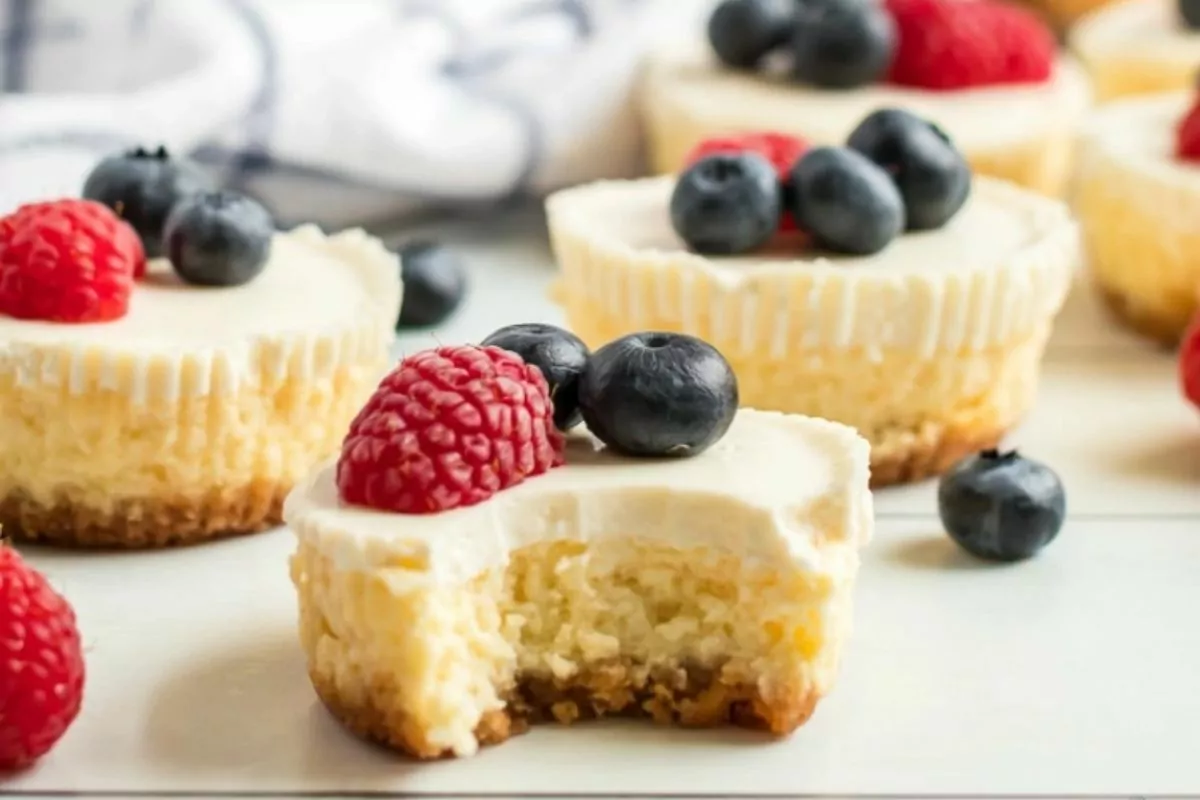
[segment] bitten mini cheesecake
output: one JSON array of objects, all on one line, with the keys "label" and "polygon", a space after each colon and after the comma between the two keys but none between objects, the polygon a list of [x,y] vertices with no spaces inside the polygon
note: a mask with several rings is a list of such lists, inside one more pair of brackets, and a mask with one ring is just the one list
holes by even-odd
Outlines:
[{"label": "bitten mini cheesecake", "polygon": [[973,170],[1055,196],[1065,190],[1075,127],[1091,99],[1086,76],[1070,59],[1058,57],[1053,34],[1028,11],[991,0],[842,0],[814,5],[762,0],[725,0],[710,20],[708,42],[697,40],[665,47],[650,59],[641,94],[641,107],[650,141],[653,168],[660,173],[677,172],[700,141],[759,130],[773,130],[799,136],[821,145],[842,143],[861,118],[880,107],[901,107],[934,121],[959,144]]},{"label": "bitten mini cheesecake", "polygon": [[1091,273],[1102,295],[1119,320],[1144,335],[1169,346],[1176,345],[1200,303],[1200,113],[1192,91],[1120,100],[1097,111],[1084,127],[1081,136],[1081,161],[1075,208],[1083,232]]},{"label": "bitten mini cheesecake", "polygon": [[[401,294],[397,259],[361,230],[327,236],[312,226],[278,234],[264,209],[248,197],[193,188],[176,198],[171,213],[135,204],[148,176],[169,194],[183,184],[166,157],[140,151],[103,167],[132,182],[115,189],[129,225],[99,200],[65,200],[27,205],[0,221],[0,525],[16,539],[67,545],[135,548],[191,543],[279,524],[284,495],[318,462],[336,453],[344,428],[385,371]],[[166,232],[146,222],[157,212]],[[147,249],[165,257],[145,259]]]},{"label": "bitten mini cheesecake", "polygon": [[1097,101],[1106,101],[1122,97],[1184,90],[1194,85],[1200,64],[1200,3],[1193,0],[1121,0],[1082,18],[1070,33],[1069,44],[1090,75]]},{"label": "bitten mini cheesecake", "polygon": [[851,622],[853,584],[872,523],[867,444],[848,427],[824,421],[737,408],[737,383],[728,365],[712,347],[690,337],[659,333],[633,334],[590,353],[575,336],[548,326],[517,326],[489,338],[498,345],[447,347],[406,357],[355,419],[338,460],[321,468],[289,497],[285,514],[299,541],[290,569],[299,599],[301,639],[315,690],[326,706],[348,729],[415,757],[466,756],[523,730],[528,723],[621,715],[691,726],[740,725],[785,735],[803,723],[833,685]]},{"label": "bitten mini cheesecake", "polygon": [[941,130],[906,112],[887,108],[870,116],[850,135],[848,147],[814,147],[788,166],[800,146],[778,135],[746,137],[742,152],[728,138],[701,147],[701,157],[676,177],[604,182],[561,191],[548,199],[549,230],[562,273],[555,291],[572,329],[586,342],[599,343],[639,328],[681,331],[705,338],[729,359],[738,375],[743,405],[835,420],[855,427],[872,445],[872,481],[877,486],[937,475],[965,454],[994,445],[1033,403],[1043,349],[1078,262],[1078,235],[1064,204],[995,179],[974,178]]}]

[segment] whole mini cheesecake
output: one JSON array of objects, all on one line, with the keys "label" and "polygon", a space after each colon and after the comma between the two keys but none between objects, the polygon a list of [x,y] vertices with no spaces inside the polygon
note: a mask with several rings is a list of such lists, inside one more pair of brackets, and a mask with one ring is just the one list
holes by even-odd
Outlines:
[{"label": "whole mini cheesecake", "polygon": [[420,758],[469,755],[540,721],[570,722],[604,716],[639,716],[688,726],[740,725],[785,735],[803,723],[833,685],[849,630],[859,553],[873,529],[866,443],[849,428],[828,421],[737,408],[737,380],[717,351],[691,337],[653,333],[627,336],[591,353],[574,336],[547,326],[518,326],[488,338],[497,345],[446,347],[409,356],[394,370],[353,423],[340,458],[319,469],[288,498],[285,514],[299,541],[290,566],[299,601],[301,638],[315,692],[338,720],[360,735]]},{"label": "whole mini cheesecake", "polygon": [[1082,129],[1080,170],[1074,206],[1083,232],[1090,270],[1097,286],[1118,319],[1144,335],[1171,347],[1179,341],[1200,301],[1200,229],[1195,220],[1200,211],[1200,116],[1192,91],[1123,99],[1098,110]]},{"label": "whole mini cheesecake", "polygon": [[1200,65],[1200,4],[1190,0],[1121,0],[1096,11],[1081,19],[1071,31],[1069,44],[1091,76],[1097,100],[1105,101],[1126,96],[1184,90],[1194,84],[1197,69]]},{"label": "whole mini cheesecake", "polygon": [[1091,100],[1087,79],[1073,61],[1058,56],[1053,34],[1027,10],[988,0],[891,0],[863,3],[847,0],[811,5],[763,0],[726,0],[713,13],[706,42],[701,37],[662,48],[648,64],[640,100],[655,172],[676,173],[699,142],[714,137],[767,129],[797,135],[818,144],[840,144],[863,116],[883,106],[904,108],[933,120],[957,142],[974,170],[1050,194],[1062,192],[1069,176],[1073,129]]},{"label": "whole mini cheesecake", "polygon": [[937,126],[898,109],[884,109],[866,118],[849,138],[851,146],[811,148],[791,166],[791,153],[773,166],[760,153],[783,154],[782,137],[746,139],[748,150],[736,153],[727,139],[711,143],[717,151],[694,162],[680,176],[597,183],[558,192],[548,200],[549,227],[561,274],[555,291],[571,327],[586,342],[602,342],[638,328],[683,331],[710,341],[729,359],[738,375],[743,405],[831,419],[853,426],[872,444],[872,481],[876,486],[924,478],[941,472],[964,454],[994,445],[1033,403],[1043,349],[1078,262],[1077,233],[1064,204],[996,179],[971,176],[964,162]]},{"label": "whole mini cheesecake", "polygon": [[[224,535],[256,531],[280,523],[283,497],[314,464],[336,452],[346,425],[386,368],[401,291],[397,259],[361,230],[327,236],[313,226],[277,233],[263,207],[238,194],[198,190],[175,197],[174,211],[149,224],[156,209],[135,207],[145,182],[116,187],[102,185],[131,199],[116,203],[124,219],[98,199],[70,199],[28,205],[0,220],[0,522],[17,539],[66,545],[133,548],[192,543]],[[152,177],[167,195],[183,186],[162,155]],[[128,156],[115,170],[128,178]]]}]

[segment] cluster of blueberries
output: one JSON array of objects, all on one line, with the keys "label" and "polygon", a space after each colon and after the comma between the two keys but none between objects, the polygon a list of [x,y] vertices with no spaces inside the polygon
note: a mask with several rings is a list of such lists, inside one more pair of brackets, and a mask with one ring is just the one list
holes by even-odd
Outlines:
[{"label": "cluster of blueberries", "polygon": [[737,381],[729,363],[714,347],[695,337],[678,333],[642,332],[620,337],[593,352],[573,333],[549,324],[525,323],[500,328],[480,344],[505,349],[538,368],[547,381],[554,408],[554,424],[564,433],[584,421],[592,435],[616,452],[632,457],[689,457],[703,452],[722,438],[733,421],[739,402]]},{"label": "cluster of blueberries", "polygon": [[800,2],[796,0],[723,0],[709,18],[708,37],[714,53],[725,65],[738,69],[759,69],[773,56],[783,56],[788,73],[798,81],[822,88],[845,89],[871,84],[883,78],[892,61],[897,41],[896,26],[890,14],[878,3],[859,0],[822,0],[818,2]]},{"label": "cluster of blueberries", "polygon": [[82,197],[104,204],[132,226],[141,240],[147,259],[166,255],[181,280],[199,286],[233,286],[245,284],[260,274],[268,259],[275,225],[270,213],[258,202],[240,193],[215,189],[207,174],[188,160],[172,158],[163,146],[153,150],[139,148],[102,159],[85,180]]},{"label": "cluster of blueberries", "polygon": [[670,220],[678,236],[695,252],[711,255],[729,255],[753,251],[768,242],[778,230],[784,210],[791,209],[798,227],[811,236],[816,246],[837,253],[868,255],[881,251],[902,232],[939,229],[962,208],[970,192],[971,174],[968,165],[949,137],[934,124],[902,109],[888,108],[873,112],[856,127],[844,147],[817,147],[805,152],[782,181],[766,158],[751,152],[713,154],[696,161],[679,176],[670,201]]}]

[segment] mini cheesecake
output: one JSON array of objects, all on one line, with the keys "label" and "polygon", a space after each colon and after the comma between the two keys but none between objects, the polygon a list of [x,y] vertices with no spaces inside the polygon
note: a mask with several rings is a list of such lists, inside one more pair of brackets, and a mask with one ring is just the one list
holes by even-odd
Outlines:
[{"label": "mini cheesecake", "polygon": [[903,233],[880,251],[866,256],[832,252],[781,235],[755,251],[729,256],[702,255],[689,249],[672,223],[670,211],[676,178],[662,177],[630,181],[602,182],[561,191],[547,201],[550,235],[562,271],[555,291],[572,329],[592,345],[640,328],[687,332],[713,343],[734,366],[744,406],[827,418],[855,427],[871,444],[872,483],[879,486],[937,475],[966,454],[995,444],[1033,404],[1043,349],[1078,262],[1078,235],[1064,204],[999,180],[977,177],[962,208],[940,228]]},{"label": "mini cheesecake", "polygon": [[822,88],[768,69],[736,69],[722,62],[708,42],[698,39],[666,45],[649,60],[640,96],[640,106],[649,140],[652,168],[659,173],[678,173],[695,147],[706,139],[765,129],[800,136],[817,145],[841,144],[863,116],[883,106],[907,109],[936,123],[957,143],[974,171],[1002,178],[1046,194],[1059,195],[1067,186],[1075,125],[1091,101],[1086,75],[1069,57],[1058,58],[1045,80],[990,83],[956,88],[924,88],[879,80],[848,86]]},{"label": "mini cheesecake", "polygon": [[1090,271],[1098,288],[1117,318],[1138,332],[1168,346],[1176,345],[1200,301],[1200,165],[1195,156],[1185,159],[1178,155],[1180,125],[1193,110],[1194,93],[1181,92],[1119,100],[1097,111],[1082,129],[1080,171],[1074,205],[1084,237]]},{"label": "mini cheesecake", "polygon": [[1175,0],[1121,0],[1083,17],[1071,31],[1069,45],[1090,74],[1097,101],[1106,101],[1126,96],[1184,90],[1193,86],[1200,63],[1200,27],[1187,22]]},{"label": "mini cheesecake", "polygon": [[311,225],[275,235],[262,274],[239,286],[201,287],[183,283],[166,259],[153,259],[134,287],[127,313],[115,320],[78,324],[0,317],[0,520],[6,535],[25,540],[67,545],[135,548],[191,543],[223,535],[253,532],[279,523],[284,496],[315,464],[336,452],[347,424],[386,368],[401,292],[397,260],[378,241],[357,230],[327,236]]},{"label": "mini cheesecake", "polygon": [[427,514],[397,513],[351,504],[342,499],[337,465],[322,466],[289,497],[284,513],[299,542],[290,566],[299,601],[300,634],[314,688],[325,705],[350,730],[416,757],[467,756],[540,720],[564,722],[605,715],[639,716],[696,727],[734,723],[785,735],[804,722],[832,686],[851,623],[852,587],[872,525],[867,444],[849,428],[828,421],[742,409],[719,441],[691,458],[636,458],[619,454],[579,428],[568,436],[562,465],[471,505]]}]

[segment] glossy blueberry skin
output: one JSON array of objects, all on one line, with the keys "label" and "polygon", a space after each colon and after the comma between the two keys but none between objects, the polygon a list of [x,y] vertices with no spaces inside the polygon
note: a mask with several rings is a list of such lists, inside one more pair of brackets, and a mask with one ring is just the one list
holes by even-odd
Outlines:
[{"label": "glossy blueberry skin", "polygon": [[893,19],[879,3],[866,0],[810,0],[797,3],[797,16],[791,44],[793,59],[793,73],[798,80],[821,88],[842,89],[858,87],[880,81],[889,67],[895,51],[897,35]]},{"label": "glossy blueberry skin", "polygon": [[446,321],[460,306],[467,292],[466,271],[458,252],[437,242],[421,240],[408,243],[400,249],[399,256],[403,286],[403,297],[396,325],[397,329],[417,328],[434,326]]},{"label": "glossy blueberry skin", "polygon": [[1067,514],[1065,489],[1058,475],[1049,467],[1013,452],[986,450],[959,463],[941,478],[938,489],[938,510],[942,523],[951,539],[969,553],[981,559],[997,562],[1015,562],[1032,558],[1057,537]]},{"label": "glossy blueberry skin", "polygon": [[724,0],[713,12],[708,21],[707,32],[710,45],[716,55],[725,65],[738,69],[753,69],[771,52],[785,44],[791,35],[796,9],[795,0]]},{"label": "glossy blueberry skin", "polygon": [[190,195],[211,190],[214,186],[208,175],[197,165],[187,160],[172,158],[165,148],[160,147],[155,150],[140,148],[107,157],[100,161],[85,180],[81,196],[108,206],[133,227],[141,239],[147,258],[159,257],[164,253],[163,237],[166,220],[176,203]]},{"label": "glossy blueberry skin", "polygon": [[971,190],[971,173],[967,162],[945,133],[935,125],[905,110],[890,108],[877,110],[864,119],[848,138],[848,145],[881,167],[892,177],[905,203],[908,230],[932,230],[944,226],[964,205]]},{"label": "glossy blueberry skin", "polygon": [[587,365],[591,354],[586,344],[573,333],[549,324],[524,323],[507,326],[496,331],[483,340],[482,345],[497,347],[514,353],[527,363],[538,367],[547,381],[554,406],[554,420],[556,428],[565,432],[582,422],[578,398],[579,380]]},{"label": "glossy blueberry skin", "polygon": [[267,263],[275,229],[271,215],[260,203],[246,196],[231,191],[218,191],[191,195],[177,203],[164,226],[164,242],[168,258],[179,277],[189,284],[210,287],[225,287],[243,285],[259,275]]},{"label": "glossy blueberry skin", "polygon": [[730,365],[716,349],[695,337],[673,333],[645,332],[625,336],[595,350],[579,383],[579,400],[584,420],[592,434],[613,450],[634,457],[685,457],[697,455],[719,441],[731,425],[738,406],[738,385]]},{"label": "glossy blueberry skin", "polygon": [[1200,0],[1179,0],[1178,5],[1179,16],[1187,28],[1195,30],[1200,28]]},{"label": "glossy blueberry skin", "polygon": [[818,147],[807,152],[792,170],[790,181],[794,198],[793,209],[799,226],[810,233],[819,246],[835,252],[856,255],[870,255],[881,251],[903,231],[905,226],[904,204],[898,189],[886,173],[860,153],[846,148]]},{"label": "glossy blueberry skin", "polygon": [[766,243],[777,232],[782,211],[782,191],[776,171],[766,159],[754,153],[721,153],[702,158],[679,175],[670,200],[670,220],[675,231],[693,252],[711,255],[729,255],[749,252]]}]

